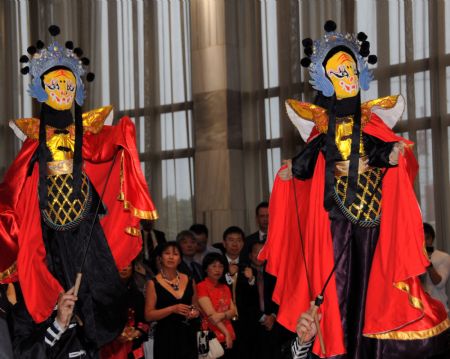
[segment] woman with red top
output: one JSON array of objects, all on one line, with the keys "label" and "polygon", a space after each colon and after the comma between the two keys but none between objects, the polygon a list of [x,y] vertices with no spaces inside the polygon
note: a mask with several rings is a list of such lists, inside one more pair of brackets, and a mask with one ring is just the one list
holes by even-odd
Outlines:
[{"label": "woman with red top", "polygon": [[228,270],[228,263],[223,255],[216,253],[211,253],[205,256],[202,265],[206,276],[205,280],[197,285],[198,300],[200,307],[205,315],[208,319],[208,328],[214,332],[218,340],[226,350],[225,358],[230,358],[230,350],[236,337],[230,320],[236,316],[236,309],[232,299],[231,291],[225,283],[225,274]]},{"label": "woman with red top", "polygon": [[159,273],[148,284],[146,292],[145,317],[147,321],[157,321],[154,331],[154,348],[153,359],[198,359],[196,336],[199,326],[196,320],[199,316],[199,312],[196,308],[196,289],[193,280],[183,273],[178,272],[178,267],[181,262],[181,251],[179,245],[175,242],[166,242],[158,250],[157,259],[159,266]]}]

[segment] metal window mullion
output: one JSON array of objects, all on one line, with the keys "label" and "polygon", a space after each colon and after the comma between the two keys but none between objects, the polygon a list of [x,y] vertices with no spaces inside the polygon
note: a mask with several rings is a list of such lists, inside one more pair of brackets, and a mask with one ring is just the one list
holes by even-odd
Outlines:
[{"label": "metal window mullion", "polygon": [[[171,89],[170,87],[170,102],[173,103],[174,101],[174,89],[173,91],[174,85],[173,69],[172,38],[172,11],[171,2],[169,2],[168,5],[169,30],[169,37],[170,41],[169,46],[169,57],[170,70],[169,72]],[[171,113],[172,136],[173,146],[172,148],[173,154],[172,158],[174,175],[174,180],[175,200],[178,201],[177,190],[177,173],[176,169],[177,169],[176,163],[175,152],[175,119],[174,112]],[[178,206],[175,206],[175,214],[177,226],[179,223],[179,215]]]},{"label": "metal window mullion", "polygon": [[[180,3],[180,17],[181,29],[182,51],[183,75],[184,98],[185,110],[184,108],[186,129],[187,141],[187,147],[190,148],[192,147],[191,138],[191,133],[189,117],[189,111],[186,105],[187,97],[187,74],[186,53],[185,32],[186,28],[185,19],[185,11],[186,7],[189,8],[189,6],[185,6],[184,2],[182,0]],[[189,186],[191,194],[191,205],[192,217],[195,217],[193,195],[193,177],[191,165],[189,156],[188,159]]]}]

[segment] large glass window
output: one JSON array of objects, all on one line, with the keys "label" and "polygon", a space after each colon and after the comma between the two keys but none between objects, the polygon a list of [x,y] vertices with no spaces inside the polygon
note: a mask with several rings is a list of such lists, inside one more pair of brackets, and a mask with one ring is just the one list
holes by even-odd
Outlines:
[{"label": "large glass window", "polygon": [[278,64],[277,15],[277,0],[261,0],[261,25],[263,61],[263,73],[265,93],[265,104],[264,108],[265,120],[266,147],[269,191],[271,190],[274,181],[274,177],[280,166],[281,161],[280,136],[280,105],[279,97],[269,97],[270,90],[279,87]]}]

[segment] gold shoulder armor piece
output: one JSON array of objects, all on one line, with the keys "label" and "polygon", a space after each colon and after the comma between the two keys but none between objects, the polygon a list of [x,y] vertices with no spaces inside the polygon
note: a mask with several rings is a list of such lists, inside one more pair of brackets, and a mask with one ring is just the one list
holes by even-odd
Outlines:
[{"label": "gold shoulder armor piece", "polygon": [[371,100],[366,102],[361,105],[361,109],[362,125],[364,126],[370,119],[371,114],[374,113],[380,117],[390,128],[393,128],[394,126],[401,117],[404,110],[405,105],[405,101],[401,95],[393,95]]},{"label": "gold shoulder armor piece", "polygon": [[108,122],[110,115],[112,118],[113,110],[113,106],[104,106],[82,114],[83,122],[83,127],[85,132],[90,132],[96,134],[100,132],[104,126],[105,122]]},{"label": "gold shoulder armor piece", "polygon": [[318,130],[322,133],[326,133],[328,125],[328,117],[327,113],[325,109],[319,106],[310,103],[298,101],[293,99],[287,99],[287,104],[295,113],[299,117],[304,120],[313,121]]},{"label": "gold shoulder armor piece", "polygon": [[13,130],[17,137],[23,141],[27,138],[29,138],[37,140],[39,137],[39,128],[40,120],[36,118],[22,118],[10,121],[10,126]]}]

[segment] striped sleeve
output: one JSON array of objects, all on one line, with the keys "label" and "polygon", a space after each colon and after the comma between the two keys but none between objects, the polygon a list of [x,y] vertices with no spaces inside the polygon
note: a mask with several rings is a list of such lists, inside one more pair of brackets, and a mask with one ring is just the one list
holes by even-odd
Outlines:
[{"label": "striped sleeve", "polygon": [[53,347],[55,344],[61,337],[65,330],[65,329],[61,328],[56,319],[55,319],[52,324],[48,327],[46,332],[45,333],[45,342],[48,346]]},{"label": "striped sleeve", "polygon": [[294,340],[293,340],[291,348],[292,356],[293,359],[304,359],[308,358],[308,355],[311,347],[313,343],[313,339],[309,342],[301,344],[299,339],[298,337]]}]

